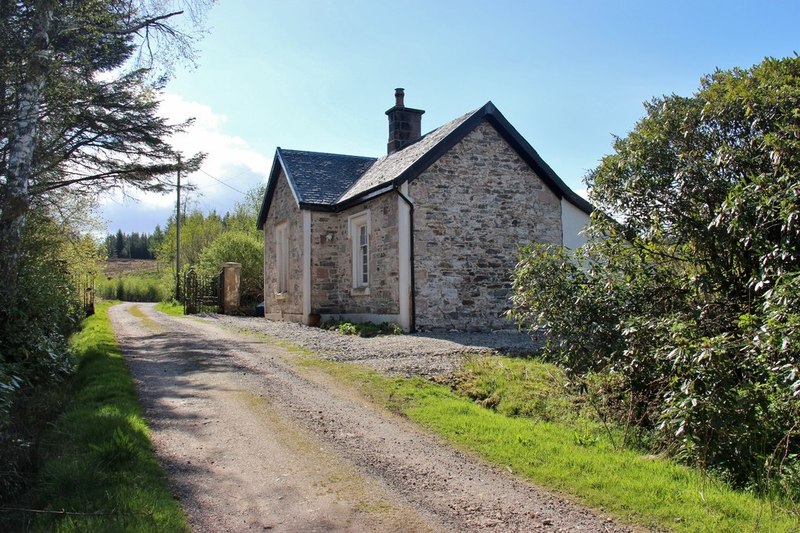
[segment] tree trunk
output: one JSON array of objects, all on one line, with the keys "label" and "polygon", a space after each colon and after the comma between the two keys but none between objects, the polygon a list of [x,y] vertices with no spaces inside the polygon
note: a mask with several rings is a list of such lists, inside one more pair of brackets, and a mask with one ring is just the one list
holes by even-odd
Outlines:
[{"label": "tree trunk", "polygon": [[55,0],[38,0],[35,5],[36,14],[27,61],[26,78],[18,96],[18,105],[9,143],[7,174],[0,203],[0,295],[0,310],[7,311],[15,298],[21,254],[21,240],[26,216],[30,205],[29,188],[32,176],[34,150],[36,143],[40,106],[47,73],[50,23],[53,15]]}]

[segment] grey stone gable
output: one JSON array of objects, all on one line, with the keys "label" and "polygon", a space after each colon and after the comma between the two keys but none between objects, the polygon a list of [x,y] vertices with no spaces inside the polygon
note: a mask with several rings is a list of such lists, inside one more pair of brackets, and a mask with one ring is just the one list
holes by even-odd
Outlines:
[{"label": "grey stone gable", "polygon": [[485,121],[492,125],[500,135],[554,193],[559,198],[564,198],[587,214],[591,214],[593,207],[590,203],[570,189],[490,101],[480,108],[464,115],[427,134],[415,143],[377,161],[337,202],[337,209],[346,208],[414,179],[427,169],[470,133],[475,130]]}]

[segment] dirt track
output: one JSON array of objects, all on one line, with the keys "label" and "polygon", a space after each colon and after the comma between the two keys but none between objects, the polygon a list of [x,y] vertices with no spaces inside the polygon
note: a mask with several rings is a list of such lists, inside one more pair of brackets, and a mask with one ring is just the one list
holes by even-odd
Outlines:
[{"label": "dirt track", "polygon": [[[510,475],[459,452],[401,418],[370,405],[357,394],[319,373],[300,372],[291,364],[292,354],[283,348],[197,320],[170,317],[154,311],[152,304],[124,304],[110,308],[110,315],[122,349],[137,380],[156,450],[194,531],[630,531],[605,518],[538,489]],[[130,312],[134,306],[142,312],[137,317]]]}]

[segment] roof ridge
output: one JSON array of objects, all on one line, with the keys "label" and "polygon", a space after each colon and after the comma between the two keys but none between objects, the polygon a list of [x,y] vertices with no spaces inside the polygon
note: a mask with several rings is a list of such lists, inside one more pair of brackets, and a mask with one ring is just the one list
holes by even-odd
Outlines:
[{"label": "roof ridge", "polygon": [[[432,150],[461,126],[477,114],[486,110],[486,105],[474,110],[468,112],[426,133],[412,143],[399,150],[376,159],[372,166],[368,169],[345,191],[336,200],[337,204],[347,199],[353,189],[361,185],[361,179],[377,166],[393,159],[400,159],[412,152],[414,148],[419,148],[419,144],[430,138],[433,134],[450,129],[441,139],[436,140],[432,146],[425,148],[423,152],[415,157],[406,164],[403,165],[404,168],[394,176],[400,175],[409,169],[417,161]],[[355,197],[368,192],[376,187],[369,187],[353,196]],[[385,182],[375,186],[379,188],[387,186]]]},{"label": "roof ridge", "polygon": [[343,157],[365,159],[369,159],[376,160],[377,158],[369,156],[364,156],[345,154],[341,154],[329,152],[320,152],[316,151],[304,150],[289,149],[278,147],[277,149],[283,152],[301,153],[308,154],[313,154],[327,156]]}]

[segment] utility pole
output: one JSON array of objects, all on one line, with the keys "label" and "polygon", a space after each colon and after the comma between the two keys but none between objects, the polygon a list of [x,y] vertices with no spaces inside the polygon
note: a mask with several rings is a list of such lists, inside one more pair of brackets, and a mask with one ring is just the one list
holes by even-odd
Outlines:
[{"label": "utility pole", "polygon": [[181,182],[181,159],[179,154],[178,159],[177,182],[176,222],[176,281],[175,298],[177,301],[181,301],[181,292],[180,288],[181,284],[180,263],[180,235],[181,213],[181,201],[180,196]]}]

